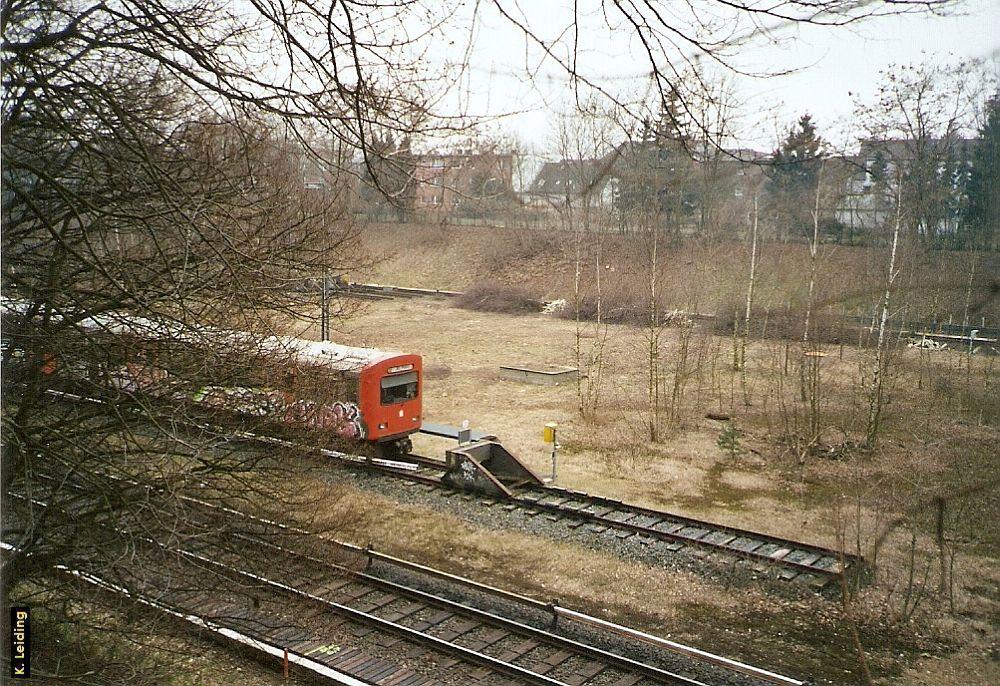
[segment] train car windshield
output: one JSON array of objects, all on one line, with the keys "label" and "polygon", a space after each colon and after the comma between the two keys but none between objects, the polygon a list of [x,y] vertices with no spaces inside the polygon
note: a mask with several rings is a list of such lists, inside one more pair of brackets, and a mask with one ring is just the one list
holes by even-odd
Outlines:
[{"label": "train car windshield", "polygon": [[418,389],[417,371],[402,374],[384,377],[380,380],[381,390],[381,405],[388,405],[408,401],[417,397]]}]

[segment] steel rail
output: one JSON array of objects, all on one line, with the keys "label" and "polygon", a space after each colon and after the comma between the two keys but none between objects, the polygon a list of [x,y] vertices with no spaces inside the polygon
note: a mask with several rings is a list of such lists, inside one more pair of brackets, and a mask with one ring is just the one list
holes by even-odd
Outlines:
[{"label": "steel rail", "polygon": [[[173,548],[151,541],[165,550],[178,553],[182,555],[219,568],[231,574],[256,582],[310,602],[327,607],[337,613],[348,616],[357,622],[363,623],[381,630],[400,635],[416,643],[427,645],[440,652],[458,657],[464,661],[493,670],[498,673],[518,678],[539,686],[569,686],[562,682],[490,656],[382,618],[346,605],[332,601],[279,581],[225,564],[202,555],[181,549]],[[699,682],[687,682],[694,684]]]},{"label": "steel rail", "polygon": [[[566,499],[586,500],[611,508],[610,512],[599,514],[582,509],[564,507],[565,502],[547,503],[514,493],[516,501],[530,507],[559,513],[565,516],[597,522],[610,528],[617,528],[652,537],[725,553],[729,556],[751,558],[765,562],[770,565],[790,567],[799,571],[825,577],[831,580],[841,575],[840,554],[836,551],[814,545],[704,521],[624,503],[608,498],[560,489],[553,489],[570,495]],[[753,551],[740,550],[724,544],[707,541],[674,532],[667,532],[646,526],[607,518],[613,512],[632,513],[708,530],[705,535],[712,532],[719,532],[782,546],[792,551],[799,550],[835,559],[837,568],[826,569]],[[858,560],[854,555],[844,555],[849,567]],[[547,493],[543,498],[553,496]]]},{"label": "steel rail", "polygon": [[[320,560],[296,551],[248,536],[240,536],[251,542],[264,545],[315,564],[334,568],[355,578],[362,579],[366,585],[389,590],[398,595],[415,599],[499,626],[515,634],[536,638],[543,642],[579,653],[590,658],[606,662],[616,667],[641,673],[645,676],[670,683],[689,685],[702,684],[693,679],[564,637],[487,611],[439,596],[402,584]],[[703,661],[708,654],[690,648],[689,656],[697,657]],[[552,607],[543,605],[548,610],[554,611]],[[583,618],[587,615],[576,613]]]},{"label": "steel rail", "polygon": [[[429,646],[442,653],[455,656],[466,662],[490,669],[495,672],[520,679],[535,686],[570,686],[565,683],[490,656],[382,618],[346,605],[329,600],[282,582],[220,562],[204,555],[180,548],[172,547],[146,536],[134,536],[133,540],[145,543],[166,552],[175,553],[185,558],[218,568],[238,578],[247,579],[309,602],[327,607],[337,613],[348,616],[356,622],[366,624],[380,630],[400,635],[413,642]],[[673,682],[700,686],[707,686],[700,682],[689,680]],[[43,501],[31,499],[36,504],[47,507]],[[116,527],[110,527],[115,531],[122,531]],[[5,543],[5,547],[15,548]]]},{"label": "steel rail", "polygon": [[[236,537],[251,543],[263,546],[314,565],[333,569],[354,579],[361,579],[366,586],[390,591],[399,596],[419,600],[426,604],[449,610],[455,614],[467,616],[504,629],[512,633],[536,639],[551,646],[569,650],[592,659],[663,682],[685,686],[703,686],[700,681],[672,672],[556,634],[468,605],[402,584],[384,579],[337,564],[328,562],[259,538],[251,534],[237,533]],[[724,662],[714,662],[709,658],[718,657],[689,647],[686,654],[701,661],[731,668],[730,664],[740,664],[721,658]],[[196,557],[202,561],[234,570],[231,566],[195,553],[175,548],[163,548]],[[556,607],[534,601],[535,605],[555,613]],[[564,616],[588,616],[567,610],[561,610]],[[522,599],[497,589],[491,589],[517,601]],[[362,551],[373,557],[369,551]],[[768,673],[763,670],[756,670],[761,673]]]},{"label": "steel rail", "polygon": [[696,648],[631,629],[622,625],[597,618],[587,614],[565,608],[555,603],[549,603],[501,589],[386,554],[337,541],[338,546],[346,547],[380,561],[461,585],[486,594],[494,595],[503,599],[526,604],[540,610],[545,610],[562,617],[582,624],[599,625],[614,633],[653,644],[662,649],[698,659],[709,664],[732,669],[771,683],[804,685],[808,682],[800,681]]},{"label": "steel rail", "polygon": [[430,289],[411,287],[405,287],[385,284],[363,283],[352,283],[335,292],[364,293],[379,295],[413,297],[455,297],[463,295],[463,292],[440,289]]},{"label": "steel rail", "polygon": [[[719,524],[631,504],[603,496],[552,486],[516,489],[514,502],[522,506],[545,509],[570,517],[595,521],[607,526],[722,553],[731,557],[758,560],[774,567],[787,567],[823,578],[829,583],[858,563],[858,558],[819,546],[725,525]],[[615,511],[633,513],[690,526],[761,541],[795,550],[799,550],[835,559],[836,568],[826,569],[753,551],[744,551],[725,545],[606,518],[608,513],[601,515],[539,501],[552,495],[583,499],[611,508]],[[319,454],[337,459],[342,463],[379,473],[390,474],[394,477],[455,491],[438,477],[401,469],[378,460],[371,460],[328,449],[319,449]],[[280,445],[284,447],[308,450],[308,448],[287,440],[241,431],[239,437],[255,441]],[[446,462],[410,453],[406,456],[421,466],[437,469],[447,469]],[[536,499],[523,497],[523,493],[543,493],[542,498]],[[212,427],[221,433],[221,427]],[[484,498],[491,498],[487,495],[480,494]]]},{"label": "steel rail", "polygon": [[[599,627],[609,632],[651,644],[659,648],[744,674],[767,682],[793,686],[804,686],[807,682],[799,680],[705,651],[601,619],[551,603],[546,603],[530,597],[518,594],[373,550],[337,541],[328,541],[334,545],[388,564],[446,581],[506,600],[528,605],[538,610],[547,611],[566,619],[587,625]],[[358,574],[372,578],[381,583],[393,583],[352,570],[351,574]],[[252,519],[261,519],[251,515],[232,510],[234,514]],[[260,520],[282,527],[287,526],[267,520]],[[322,564],[340,567],[327,562],[318,561]],[[290,529],[302,533],[307,533],[302,530]],[[296,552],[300,557],[311,558]]]},{"label": "steel rail", "polygon": [[[370,549],[337,541],[326,541],[333,545],[381,562],[446,581],[506,600],[527,605],[585,625],[596,626],[616,634],[651,644],[663,649],[773,683],[794,686],[802,686],[807,683],[757,667],[627,627],[583,613],[498,588]],[[298,534],[309,534],[303,530],[235,510],[202,502],[189,496],[181,496],[208,508],[225,510],[231,514],[286,529]],[[370,578],[380,583],[394,583],[348,569],[353,574]],[[296,551],[288,551],[297,556],[309,559],[315,559]],[[328,566],[342,567],[320,560],[315,561]],[[254,539],[261,543],[280,548],[271,543]]]},{"label": "steel rail", "polygon": [[737,672],[762,680],[786,686],[805,686],[805,682],[718,656],[643,632],[614,624],[588,615],[557,607],[553,610],[557,615],[632,639],[684,654],[690,657],[709,661]]},{"label": "steel rail", "polygon": [[[514,497],[512,501],[477,493],[480,498],[512,502],[526,509],[540,509],[558,513],[568,518],[585,519],[604,525],[663,540],[667,540],[722,553],[731,557],[759,560],[771,566],[792,568],[801,573],[807,573],[833,581],[841,575],[841,556],[839,552],[816,545],[706,521],[626,503],[602,496],[549,486],[525,490],[513,487]],[[608,518],[613,512],[637,514],[696,528],[707,529],[706,533],[719,532],[781,546],[792,552],[796,550],[834,559],[835,567],[823,568],[754,551],[741,550],[722,544]],[[435,477],[405,472],[382,466],[355,462],[354,464],[370,471],[379,472],[449,490],[457,490]],[[563,497],[567,500],[582,499],[610,508],[611,512],[600,514],[586,511],[582,508],[567,508],[561,503],[545,503],[540,500],[550,497]],[[845,572],[858,564],[858,557],[846,553],[843,557]],[[421,456],[418,463],[443,468],[445,463]],[[539,499],[524,497],[524,492],[533,493],[543,492]]]},{"label": "steel rail", "polygon": [[778,544],[793,544],[796,548],[813,552],[823,553],[833,557],[839,557],[839,552],[818,545],[786,539],[768,534],[744,529],[728,525],[713,523],[625,502],[611,498],[556,486],[547,486],[533,490],[546,492],[546,498],[551,492],[557,495],[566,494],[571,497],[583,498],[618,509],[654,517],[667,518],[683,523],[688,526],[710,526],[713,530],[723,531],[741,536],[751,537]]},{"label": "steel rail", "polygon": [[[56,564],[53,569],[115,594],[125,596],[165,614],[178,618],[218,635],[233,642],[253,649],[264,654],[281,659],[287,658],[289,662],[343,686],[374,686],[371,682],[362,680],[312,660],[303,655],[248,635],[199,616],[181,611],[142,594],[136,593],[91,573],[72,569],[64,565]],[[19,551],[17,547],[0,540],[0,549],[10,551]]]}]

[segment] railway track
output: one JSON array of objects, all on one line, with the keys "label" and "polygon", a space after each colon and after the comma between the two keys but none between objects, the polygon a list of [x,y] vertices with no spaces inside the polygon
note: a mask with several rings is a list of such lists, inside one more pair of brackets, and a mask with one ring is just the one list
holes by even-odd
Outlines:
[{"label": "railway track", "polygon": [[[199,558],[240,579],[267,586],[302,604],[344,617],[349,623],[387,634],[471,665],[470,683],[491,683],[490,674],[513,678],[522,683],[550,686],[569,683],[579,684],[606,683],[608,678],[621,683],[630,676],[641,677],[630,681],[636,684],[696,684],[701,682],[553,634],[540,629],[398,583],[385,580],[363,572],[345,575],[344,570],[307,559],[313,566],[296,565],[302,558],[288,551],[279,551],[287,568],[281,578],[268,577],[221,563],[207,555]],[[283,642],[290,651],[303,654],[314,651],[315,636],[301,634],[284,637]],[[356,677],[373,679],[379,675],[364,668]],[[301,614],[316,614],[305,607]],[[349,665],[333,664],[345,670]]]},{"label": "railway track", "polygon": [[840,553],[822,547],[642,507],[595,495],[550,486],[545,488],[527,488],[516,491],[518,502],[541,511],[557,513],[561,517],[574,520],[591,527],[597,533],[612,531],[620,538],[636,537],[661,541],[672,551],[691,549],[739,557],[754,562],[762,572],[768,565],[781,567],[779,577],[786,580],[795,580],[820,588],[841,577],[841,571],[856,565],[857,559],[846,555],[842,565]]},{"label": "railway track", "polygon": [[[600,496],[553,486],[523,486],[512,485],[513,498],[505,503],[507,508],[516,507],[538,515],[547,514],[572,528],[585,527],[595,534],[611,535],[645,545],[662,545],[670,551],[701,556],[705,554],[742,561],[758,572],[777,571],[778,579],[804,584],[819,590],[840,580],[843,574],[851,575],[861,571],[864,562],[855,556],[819,546],[643,507]],[[411,460],[415,468],[399,469],[382,465],[358,465],[368,469],[419,483],[429,488],[455,490],[441,479],[447,468],[444,462],[423,456],[409,455],[404,459]],[[497,500],[486,495],[474,495],[485,500]]]},{"label": "railway track", "polygon": [[[284,651],[298,662],[309,661],[365,683],[403,686],[533,684],[548,686],[651,686],[655,684],[730,684],[745,686],[768,683],[801,686],[801,681],[649,636],[586,615],[539,602],[390,557],[324,540],[315,555],[299,551],[302,531],[185,497],[194,512],[184,519],[186,532],[170,526],[168,544],[150,536],[151,527],[140,527],[144,534],[130,537],[131,560],[137,556],[146,561],[141,570],[113,569],[111,575],[127,584],[128,593],[170,613],[206,627],[234,632],[274,655]],[[522,606],[504,615],[496,608],[481,607],[467,597],[470,593],[499,598],[502,607]],[[622,636],[646,642],[642,650],[632,656],[607,644]],[[586,625],[595,642],[555,630],[558,618],[565,623]],[[98,569],[71,570],[87,582],[109,588]],[[208,590],[201,590],[191,579],[211,579]]]},{"label": "railway track", "polygon": [[463,295],[461,292],[448,290],[415,288],[378,284],[348,283],[347,284],[331,292],[339,294],[376,300],[403,298],[432,297],[439,297],[450,298]]},{"label": "railway track", "polygon": [[[574,529],[582,528],[595,535],[613,536],[620,540],[647,546],[661,546],[671,553],[736,561],[757,573],[775,573],[778,579],[822,590],[849,576],[864,572],[864,561],[856,556],[819,546],[643,507],[600,496],[558,487],[508,484],[512,497],[500,499],[486,494],[475,493],[470,496],[492,504],[498,502],[508,509],[517,508],[534,515],[545,515]],[[246,432],[229,431],[230,435],[244,440],[302,450],[335,459],[343,465],[421,484],[426,488],[451,493],[462,493],[442,478],[449,468],[445,461],[411,453],[397,460],[368,459],[333,450],[308,448],[287,440]],[[198,429],[227,433],[223,428],[204,425]]]}]

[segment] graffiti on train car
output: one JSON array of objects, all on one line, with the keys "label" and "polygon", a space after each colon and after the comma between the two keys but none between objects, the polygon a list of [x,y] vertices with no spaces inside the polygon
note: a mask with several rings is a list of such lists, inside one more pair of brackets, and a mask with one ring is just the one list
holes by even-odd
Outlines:
[{"label": "graffiti on train car", "polygon": [[193,394],[192,400],[198,404],[251,417],[266,418],[297,428],[330,431],[343,438],[365,439],[366,433],[359,406],[351,401],[337,401],[329,405],[295,397],[288,392],[271,389],[257,389],[242,387],[203,386]]}]

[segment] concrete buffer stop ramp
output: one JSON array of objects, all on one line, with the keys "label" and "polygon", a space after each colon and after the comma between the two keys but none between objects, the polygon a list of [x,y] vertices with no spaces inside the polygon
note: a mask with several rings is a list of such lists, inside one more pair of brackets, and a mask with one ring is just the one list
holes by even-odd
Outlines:
[{"label": "concrete buffer stop ramp", "polygon": [[442,480],[456,488],[480,492],[499,497],[511,498],[513,495],[510,489],[524,484],[542,485],[542,479],[495,440],[481,440],[471,443],[462,445],[446,451],[447,470]]}]

